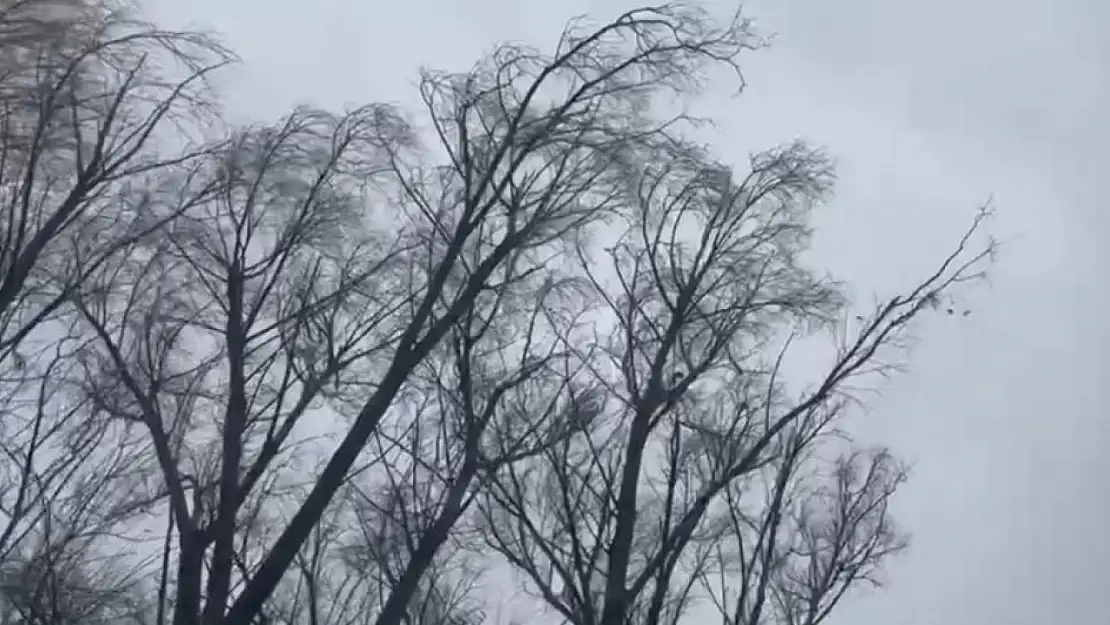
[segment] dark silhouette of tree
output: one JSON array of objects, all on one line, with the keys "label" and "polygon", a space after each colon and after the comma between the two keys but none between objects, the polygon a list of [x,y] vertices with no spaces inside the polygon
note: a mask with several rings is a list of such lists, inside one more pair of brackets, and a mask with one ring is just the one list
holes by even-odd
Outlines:
[{"label": "dark silhouette of tree", "polygon": [[[55,624],[100,618],[173,625],[479,625],[491,619],[475,591],[492,565],[515,571],[541,603],[576,625],[676,624],[695,606],[715,606],[727,625],[817,625],[853,587],[880,582],[883,563],[907,545],[886,508],[905,471],[887,450],[859,448],[838,425],[858,386],[895,369],[914,321],[979,277],[994,247],[973,242],[986,210],[932,273],[862,314],[850,305],[840,283],[806,266],[811,214],[834,189],[833,163],[823,152],[800,141],[760,152],[742,172],[688,137],[704,120],[670,111],[724,76],[743,86],[741,55],[764,44],[745,17],[720,20],[697,6],[675,3],[632,10],[607,23],[571,22],[550,54],[521,45],[501,45],[465,73],[424,72],[419,86],[429,124],[425,129],[391,105],[367,105],[336,114],[305,106],[274,122],[226,128],[197,117],[213,109],[202,79],[231,56],[200,35],[162,32],[109,13],[85,40],[68,36],[33,72],[45,89],[12,88],[41,114],[29,141],[12,133],[14,161],[0,287],[0,334],[12,436],[4,436],[3,561],[20,617]],[[787,374],[790,347],[829,335],[835,348],[825,368],[807,381]],[[77,528],[65,542],[45,540],[57,526]],[[73,503],[89,500],[103,513],[81,516]],[[104,555],[120,560],[103,570],[93,565]]]},{"label": "dark silhouette of tree", "polygon": [[148,214],[149,195],[163,175],[187,167],[198,154],[178,133],[208,123],[217,111],[204,83],[209,72],[231,60],[230,54],[205,35],[162,31],[108,5],[56,0],[18,0],[0,5],[0,378],[4,383],[0,408],[0,564],[5,580],[6,617],[37,623],[124,622],[130,572],[116,568],[118,553],[104,551],[103,538],[131,525],[157,498],[139,476],[144,443],[101,417],[77,385],[89,339],[75,327],[66,303],[84,293],[91,276],[127,253],[136,242],[158,229],[173,214]]},{"label": "dark silhouette of tree", "polygon": [[[895,368],[886,360],[937,294],[980,276],[979,269],[991,251],[968,248],[986,213],[981,213],[952,254],[907,293],[890,297],[850,333],[842,331],[847,304],[837,283],[804,268],[800,261],[810,236],[808,214],[831,188],[832,170],[826,157],[799,143],[753,157],[751,171],[740,179],[695,147],[654,155],[629,181],[638,194],[614,229],[619,233],[604,259],[583,244],[577,257],[604,321],[566,327],[562,340],[606,395],[585,436],[570,438],[530,461],[504,466],[482,498],[479,534],[512,565],[528,576],[533,592],[573,624],[677,623],[690,607],[712,596],[729,624],[753,624],[765,621],[817,625],[851,586],[872,580],[886,558],[902,549],[906,541],[887,516],[887,501],[905,474],[885,451],[856,450],[837,425],[840,414],[853,403],[852,384]],[[782,368],[793,342],[829,329],[840,341],[824,372],[806,385],[788,383]]]},{"label": "dark silhouette of tree", "polygon": [[17,0],[0,9],[0,164],[0,345],[0,355],[22,361],[23,355],[8,353],[57,312],[88,275],[108,259],[125,252],[137,238],[156,229],[168,215],[153,219],[146,211],[149,189],[163,172],[187,165],[196,155],[195,149],[171,147],[167,139],[191,123],[202,122],[215,111],[204,86],[208,73],[230,60],[230,55],[209,38],[197,34],[166,32],[98,2],[94,11],[76,0]]}]

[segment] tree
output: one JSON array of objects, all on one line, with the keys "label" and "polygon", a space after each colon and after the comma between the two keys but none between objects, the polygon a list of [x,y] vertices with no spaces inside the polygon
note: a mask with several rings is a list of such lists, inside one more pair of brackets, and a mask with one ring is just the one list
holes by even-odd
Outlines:
[{"label": "tree", "polygon": [[[75,226],[66,261],[19,283],[48,291],[44,315],[68,331],[57,379],[76,418],[116,437],[73,462],[87,471],[111,448],[129,461],[98,490],[118,497],[111,528],[134,537],[161,523],[158,556],[138,563],[153,622],[173,625],[479,623],[488,620],[470,588],[497,558],[524,575],[538,599],[575,624],[676,623],[693,605],[713,603],[730,625],[771,621],[817,625],[852,587],[878,578],[884,560],[906,546],[885,508],[905,472],[886,450],[859,450],[836,427],[860,378],[893,370],[887,361],[919,316],[979,273],[993,248],[973,246],[984,212],[938,270],[856,323],[840,284],[804,266],[809,214],[832,190],[835,172],[825,153],[799,142],[765,151],[740,175],[687,137],[701,119],[664,113],[666,100],[694,97],[722,68],[739,79],[740,56],[763,42],[740,14],[722,22],[695,6],[669,4],[630,11],[607,23],[571,22],[551,55],[522,46],[501,46],[464,74],[425,72],[420,83],[431,131],[427,138],[395,107],[369,104],[338,115],[306,106],[273,123],[241,126],[180,156],[101,175],[116,200]],[[831,329],[838,340],[827,369],[810,387],[787,378],[783,366],[789,346]],[[103,534],[85,552],[121,553],[118,538]],[[43,414],[62,415],[59,400]]]},{"label": "tree", "polygon": [[[967,244],[987,213],[981,213],[954,252],[907,294],[890,297],[853,328],[843,324],[847,303],[836,284],[804,268],[799,260],[809,238],[808,213],[830,188],[832,171],[824,155],[796,143],[755,157],[747,177],[735,183],[731,170],[695,150],[657,155],[631,180],[639,195],[630,205],[607,263],[583,245],[578,260],[605,321],[566,327],[562,338],[605,397],[585,436],[564,441],[532,461],[504,466],[482,497],[479,531],[488,545],[527,576],[534,593],[570,622],[586,624],[675,623],[699,600],[712,599],[728,624],[753,624],[765,621],[817,625],[853,585],[874,580],[885,559],[906,545],[887,514],[887,503],[905,472],[885,450],[857,450],[836,420],[852,404],[851,381],[892,370],[883,360],[901,341],[915,319],[953,286],[975,278],[990,250],[971,250]],[[798,337],[830,328],[841,338],[824,374],[808,386],[787,384],[782,367],[789,348]]]},{"label": "tree", "polygon": [[4,53],[4,65],[0,70],[0,201],[5,207],[0,222],[0,355],[5,356],[55,313],[89,273],[161,223],[146,215],[147,187],[165,170],[187,165],[197,154],[180,137],[169,143],[171,132],[203,124],[214,110],[205,83],[207,75],[230,60],[230,55],[211,39],[198,34],[167,32],[131,18],[128,13],[76,0],[18,0],[0,9],[0,48]]},{"label": "tree", "polygon": [[106,498],[103,483],[120,477],[118,471],[127,464],[121,457],[114,462],[97,465],[98,474],[90,473],[79,476],[83,490],[55,500],[35,534],[36,542],[25,541],[20,551],[6,554],[0,574],[0,618],[5,624],[58,625],[134,623],[138,625],[148,621],[142,586],[138,577],[120,562],[120,554],[106,555],[97,548],[99,534],[109,530],[128,513],[119,507],[119,492]]},{"label": "tree", "polygon": [[[393,339],[393,314],[406,300],[387,289],[396,271],[399,246],[351,227],[359,222],[360,188],[376,177],[376,158],[387,111],[372,106],[338,118],[312,109],[298,111],[274,127],[245,128],[224,146],[209,151],[201,167],[173,185],[179,193],[164,200],[167,211],[190,206],[128,257],[122,257],[97,283],[96,295],[75,303],[86,326],[98,337],[98,347],[88,352],[88,396],[106,416],[147,428],[179,538],[174,623],[191,623],[207,604],[208,619],[222,618],[237,556],[235,540],[256,529],[244,514],[265,514],[277,482],[298,477],[287,464],[295,428],[341,373],[360,363],[368,369]],[[206,563],[209,567],[206,589],[201,584]]]},{"label": "tree", "polygon": [[107,5],[57,0],[20,0],[0,6],[0,253],[0,377],[3,381],[0,430],[0,565],[5,575],[5,606],[17,610],[26,622],[108,621],[106,598],[118,599],[118,583],[130,574],[103,564],[104,537],[133,522],[149,494],[134,474],[144,444],[125,429],[97,417],[80,388],[75,386],[88,340],[75,327],[67,303],[84,292],[92,275],[131,248],[173,214],[155,217],[147,212],[150,196],[164,175],[187,168],[198,153],[179,132],[208,125],[215,106],[204,82],[208,73],[232,59],[229,53],[205,35],[159,30]]}]

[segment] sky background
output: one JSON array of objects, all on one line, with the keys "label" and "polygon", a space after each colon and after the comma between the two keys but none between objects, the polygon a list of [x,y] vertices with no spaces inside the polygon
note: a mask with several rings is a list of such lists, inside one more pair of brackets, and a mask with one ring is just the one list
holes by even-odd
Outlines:
[{"label": "sky background", "polygon": [[[891,585],[881,593],[847,601],[829,625],[1029,625],[1110,623],[1110,536],[1103,526],[1110,515],[1110,431],[1103,407],[1110,402],[1110,324],[1104,310],[1110,303],[1110,253],[1101,243],[1110,236],[1110,223],[1100,183],[1110,142],[1110,44],[1101,32],[1110,21],[1110,5],[1092,0],[959,0],[900,2],[873,0],[764,0],[748,3],[746,12],[779,37],[772,49],[751,55],[746,64],[749,89],[737,100],[726,87],[708,95],[701,111],[718,119],[715,142],[719,155],[742,166],[749,152],[798,137],[828,146],[841,162],[838,198],[823,210],[816,256],[864,297],[911,285],[951,244],[979,205],[992,196],[999,215],[991,228],[1006,243],[991,283],[970,299],[971,317],[927,322],[909,374],[890,384],[858,432],[866,438],[889,444],[914,464],[912,480],[897,500],[897,515],[915,537],[914,549],[890,568]],[[606,19],[634,5],[622,0],[515,1],[503,0],[373,2],[369,0],[153,0],[149,15],[167,24],[200,26],[218,31],[246,62],[226,82],[231,114],[238,119],[274,119],[299,102],[334,108],[377,100],[412,102],[418,66],[464,71],[496,42],[507,39],[550,46],[568,17],[587,12]]]}]

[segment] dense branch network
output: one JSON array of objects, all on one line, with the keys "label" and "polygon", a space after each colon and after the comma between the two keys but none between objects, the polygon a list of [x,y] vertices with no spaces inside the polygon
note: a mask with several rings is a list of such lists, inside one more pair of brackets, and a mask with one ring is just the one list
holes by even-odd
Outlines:
[{"label": "dense branch network", "polygon": [[[424,72],[419,83],[427,126],[390,105],[373,104],[337,113],[302,106],[275,122],[229,128],[205,79],[234,57],[207,36],[161,30],[109,6],[90,20],[49,21],[46,0],[24,0],[0,9],[0,47],[4,52],[0,171],[0,614],[4,623],[133,623],[145,625],[476,625],[507,621],[488,580],[511,578],[531,611],[573,625],[676,625],[712,614],[726,625],[818,625],[855,587],[881,583],[884,564],[908,545],[887,508],[906,471],[889,450],[856,445],[840,425],[857,400],[851,389],[876,382],[899,365],[908,334],[922,315],[946,307],[984,273],[995,244],[978,242],[986,209],[932,272],[863,313],[847,299],[842,285],[804,264],[812,213],[828,199],[836,180],[830,157],[802,141],[767,149],[740,168],[689,138],[701,119],[661,113],[665,102],[694,97],[723,73],[742,85],[741,56],[764,44],[749,20],[679,3],[634,9],[608,22],[572,21],[549,52],[503,44],[464,73]],[[803,383],[786,374],[792,353],[832,336],[831,359]]]}]

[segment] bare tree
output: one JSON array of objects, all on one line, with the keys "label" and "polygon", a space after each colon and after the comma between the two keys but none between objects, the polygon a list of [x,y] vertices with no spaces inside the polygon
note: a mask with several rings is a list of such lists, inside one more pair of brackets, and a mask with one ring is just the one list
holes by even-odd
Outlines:
[{"label": "bare tree", "polygon": [[141,573],[145,568],[144,546],[151,542],[143,532],[136,532],[162,495],[162,489],[149,481],[149,442],[131,427],[108,420],[76,383],[83,375],[82,355],[90,340],[71,328],[65,334],[29,341],[41,345],[18,368],[7,360],[2,381],[6,392],[0,407],[0,510],[0,600],[5,617],[19,622],[49,624],[145,621],[147,615],[136,612],[148,603]]},{"label": "bare tree", "polygon": [[[770,620],[791,625],[812,625],[824,621],[845,594],[863,584],[881,586],[882,567],[888,558],[907,547],[907,537],[899,532],[887,512],[893,490],[905,480],[905,470],[885,449],[853,451],[821,462],[822,471],[799,476],[799,458],[787,454],[769,474],[769,487],[738,494],[734,488],[724,494],[728,521],[723,540],[716,540],[712,546],[713,575],[703,574],[696,579],[728,625],[735,625]],[[764,499],[759,506],[745,506],[741,499],[752,492],[760,492]]]},{"label": "bare tree", "polygon": [[207,75],[233,57],[206,35],[165,31],[136,19],[113,3],[55,0],[18,0],[0,5],[0,367],[3,390],[0,477],[0,563],[10,583],[5,592],[27,623],[118,622],[135,616],[120,611],[144,593],[127,597],[136,579],[121,560],[130,546],[113,538],[119,530],[129,531],[161,495],[144,480],[148,443],[127,426],[108,421],[80,386],[91,337],[64,315],[67,303],[84,293],[92,274],[128,252],[175,213],[151,211],[151,191],[175,172],[187,170],[198,154],[187,132],[205,129],[217,109],[205,83]]},{"label": "bare tree", "polygon": [[[161,522],[161,553],[143,567],[158,583],[154,622],[188,625],[275,623],[410,625],[484,621],[467,590],[476,577],[472,547],[480,540],[527,576],[540,598],[576,625],[674,624],[695,602],[715,602],[729,625],[777,620],[816,625],[849,589],[876,576],[885,558],[905,545],[886,515],[886,503],[903,474],[888,454],[855,451],[836,426],[856,378],[890,370],[883,360],[923,312],[975,275],[989,252],[970,248],[978,222],[937,272],[849,328],[841,285],[804,267],[809,213],[833,188],[831,161],[800,142],[760,154],[743,178],[682,136],[699,119],[662,113],[663,98],[695,96],[717,69],[739,74],[739,55],[763,43],[740,15],[722,22],[695,6],[668,4],[631,11],[605,24],[571,23],[550,55],[521,46],[501,46],[466,74],[425,73],[420,86],[440,159],[435,159],[402,113],[378,104],[335,115],[306,107],[172,157],[122,147],[155,135],[154,127],[71,151],[83,197],[111,200],[116,212],[69,211],[58,219],[66,256],[43,271],[46,294],[3,335],[14,346],[34,324],[59,316],[77,337],[64,378],[93,424],[143,436],[125,446],[136,467],[111,482],[128,493],[126,510]],[[785,380],[784,357],[795,338],[838,329],[837,356],[812,387]],[[107,154],[130,155],[110,168]]]},{"label": "bare tree", "polygon": [[386,135],[391,119],[386,108],[370,107],[339,117],[312,110],[298,111],[277,125],[245,128],[232,141],[201,160],[200,168],[165,184],[175,190],[157,199],[176,218],[97,277],[95,292],[75,303],[85,324],[100,340],[88,354],[87,394],[99,406],[119,420],[142,424],[149,434],[169,500],[178,539],[173,622],[194,623],[204,610],[210,623],[222,618],[240,557],[245,568],[254,565],[236,543],[258,535],[262,516],[276,514],[282,489],[293,494],[302,477],[291,463],[305,437],[293,434],[304,416],[333,391],[341,373],[361,362],[359,376],[373,376],[376,355],[394,340],[397,310],[406,303],[404,292],[390,285],[398,280],[397,245],[383,236],[372,236],[360,227],[363,191],[378,173],[381,143],[405,138]]},{"label": "bare tree", "polygon": [[49,520],[43,523],[40,542],[33,551],[5,560],[2,576],[3,613],[7,623],[32,625],[61,625],[127,623],[143,624],[148,615],[145,610],[149,605],[140,579],[119,562],[119,554],[99,551],[98,532],[105,528],[75,526],[72,518],[67,518],[68,527],[57,530]]},{"label": "bare tree", "polygon": [[[405,389],[428,389],[417,371],[447,337],[452,337],[456,371],[436,383],[451,390],[430,421],[454,418],[460,423],[437,440],[453,454],[428,481],[442,485],[445,498],[430,510],[416,550],[382,609],[379,623],[398,623],[406,614],[432,561],[479,485],[479,472],[551,442],[563,429],[544,425],[543,392],[521,387],[560,359],[541,322],[530,333],[512,327],[529,318],[542,322],[556,309],[545,300],[564,287],[549,266],[570,243],[629,196],[626,172],[639,152],[668,144],[674,120],[652,120],[645,105],[655,91],[680,93],[697,85],[701,68],[732,62],[751,43],[741,21],[718,29],[703,13],[667,7],[629,14],[594,31],[568,30],[554,57],[506,46],[465,76],[426,76],[424,92],[448,160],[443,165],[421,165],[411,130],[386,107],[367,107],[338,119],[306,110],[273,127],[247,129],[198,173],[177,174],[159,187],[185,189],[176,201],[160,198],[173,223],[97,274],[96,288],[75,301],[83,321],[100,340],[87,354],[85,389],[99,409],[148,428],[178,528],[174,623],[252,621],[295,560],[372,438],[398,432],[380,426]],[[358,413],[284,530],[264,557],[236,553],[234,537],[248,534],[244,512],[251,497],[268,497],[292,442],[294,426],[331,387],[333,406],[355,405]],[[539,410],[535,427],[510,432],[488,426],[503,402],[512,400],[518,413]],[[500,359],[477,353],[497,344],[496,325],[526,348]],[[243,556],[246,578],[229,610],[236,557]],[[562,411],[573,385],[559,380],[553,388]],[[409,448],[414,473],[424,455]],[[523,310],[518,302],[527,298],[542,303]]]},{"label": "bare tree", "polygon": [[[7,525],[4,530],[5,546],[0,562],[0,608],[7,623],[48,624],[145,622],[149,605],[142,575],[144,555],[134,549],[143,542],[140,536],[134,541],[120,541],[115,538],[141,520],[157,497],[144,484],[144,440],[130,432],[95,416],[87,404],[60,411],[66,419],[55,421],[41,420],[30,426],[31,439],[19,435],[9,438],[6,450],[23,468],[14,498],[5,493]],[[66,373],[56,368],[49,375]],[[56,400],[44,391],[40,396]],[[46,406],[59,408],[54,400]]]},{"label": "bare tree", "polygon": [[[481,501],[481,528],[489,546],[529,577],[531,591],[571,622],[584,625],[675,624],[694,606],[714,598],[729,625],[775,622],[817,625],[849,589],[876,576],[885,559],[906,544],[887,516],[887,502],[904,474],[888,454],[851,451],[850,438],[837,427],[838,416],[853,404],[852,383],[895,369],[891,351],[902,347],[914,321],[960,284],[979,278],[994,245],[976,248],[970,242],[987,213],[981,213],[951,254],[909,292],[891,297],[849,327],[847,302],[836,282],[807,270],[800,260],[809,240],[808,214],[832,188],[832,165],[821,152],[797,143],[757,155],[743,179],[693,146],[657,152],[628,182],[637,191],[605,260],[583,244],[578,261],[605,313],[591,331],[568,332],[563,338],[609,394],[590,434],[551,448],[538,460],[505,466]],[[789,380],[783,366],[796,340],[830,328],[837,342],[829,367],[812,382]]]},{"label": "bare tree", "polygon": [[145,186],[163,170],[187,164],[196,154],[181,131],[204,126],[215,111],[205,83],[207,75],[230,60],[231,55],[205,35],[164,31],[136,20],[107,3],[76,0],[21,0],[5,3],[0,12],[0,43],[4,64],[0,71],[0,280],[0,355],[5,356],[42,323],[52,318],[73,291],[78,290],[87,274],[161,223],[148,214]]},{"label": "bare tree", "polygon": [[[736,67],[737,56],[757,43],[740,18],[719,25],[707,13],[676,4],[630,12],[598,27],[571,26],[551,56],[518,46],[503,46],[465,75],[426,75],[422,88],[446,164],[422,167],[405,154],[394,152],[391,162],[400,191],[394,201],[408,218],[407,238],[415,242],[412,306],[377,390],[369,396],[309,494],[227,615],[229,622],[244,622],[257,613],[292,561],[414,372],[486,292],[496,289],[502,271],[511,276],[551,270],[574,237],[592,229],[630,197],[626,173],[653,149],[665,149],[680,118],[657,120],[649,114],[653,96],[695,92],[712,66]],[[382,625],[395,623],[407,601],[402,592],[385,607]]]}]

